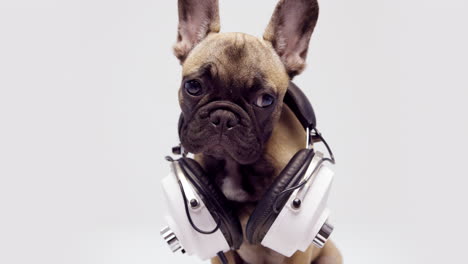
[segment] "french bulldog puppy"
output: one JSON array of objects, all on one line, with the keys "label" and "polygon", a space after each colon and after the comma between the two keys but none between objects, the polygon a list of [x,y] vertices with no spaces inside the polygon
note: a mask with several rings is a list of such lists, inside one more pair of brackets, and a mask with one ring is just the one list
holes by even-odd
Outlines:
[{"label": "french bulldog puppy", "polygon": [[[179,132],[181,143],[185,150],[195,154],[195,158],[214,179],[218,186],[229,200],[235,204],[244,232],[247,221],[256,204],[270,184],[297,151],[305,146],[306,135],[304,129],[293,113],[282,101],[290,80],[304,69],[310,39],[318,17],[318,5],[316,0],[280,0],[262,38],[240,33],[220,33],[220,24],[217,0],[178,0],[179,20],[177,42],[174,46],[174,52],[182,65],[182,81],[179,93],[179,98],[183,119]],[[328,242],[322,250],[312,246],[305,252],[298,252],[288,258],[260,245],[250,245],[245,238],[240,250],[226,254],[230,263],[268,264],[285,263],[300,263],[337,264],[342,263],[341,255],[332,242]],[[211,263],[219,263],[218,259],[214,258]]]}]

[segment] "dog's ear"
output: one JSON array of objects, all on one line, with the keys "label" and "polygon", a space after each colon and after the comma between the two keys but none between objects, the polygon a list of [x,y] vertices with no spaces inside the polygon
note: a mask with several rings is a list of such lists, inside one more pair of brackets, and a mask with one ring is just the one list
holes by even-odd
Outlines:
[{"label": "dog's ear", "polygon": [[181,62],[182,63],[193,48],[197,44],[206,37],[209,33],[216,33],[220,31],[218,0],[178,0],[178,8],[179,20],[177,42],[174,46],[174,53]]},{"label": "dog's ear", "polygon": [[271,42],[274,48],[281,58],[285,66],[288,73],[291,78],[302,72],[306,65],[305,61],[307,54],[309,42],[318,18],[319,10],[318,4],[316,0],[280,0],[276,7],[273,15],[263,36],[264,40]]}]

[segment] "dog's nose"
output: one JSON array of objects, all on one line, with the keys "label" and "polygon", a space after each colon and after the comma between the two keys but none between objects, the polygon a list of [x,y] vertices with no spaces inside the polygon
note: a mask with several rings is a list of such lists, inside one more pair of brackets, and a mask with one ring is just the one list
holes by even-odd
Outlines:
[{"label": "dog's nose", "polygon": [[236,126],[238,125],[239,121],[238,117],[232,112],[227,110],[220,109],[213,111],[210,115],[210,122],[216,127],[223,130],[226,129],[231,129]]}]

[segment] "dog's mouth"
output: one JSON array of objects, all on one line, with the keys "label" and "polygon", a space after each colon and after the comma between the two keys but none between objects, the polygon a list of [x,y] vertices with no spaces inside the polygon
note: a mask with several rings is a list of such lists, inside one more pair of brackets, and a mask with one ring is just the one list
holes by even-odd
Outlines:
[{"label": "dog's mouth", "polygon": [[260,154],[260,147],[256,140],[246,139],[239,137],[235,135],[214,135],[208,137],[204,145],[200,150],[201,153],[211,156],[217,159],[223,159],[230,158],[234,160],[240,164],[249,164],[255,162],[258,158]]},{"label": "dog's mouth", "polygon": [[213,102],[201,108],[193,114],[181,128],[180,135],[182,144],[189,152],[197,154],[202,153],[218,159],[224,159],[227,155],[240,164],[249,164],[255,162],[260,156],[262,147],[262,143],[257,135],[255,126],[248,114],[241,107],[229,102]]}]

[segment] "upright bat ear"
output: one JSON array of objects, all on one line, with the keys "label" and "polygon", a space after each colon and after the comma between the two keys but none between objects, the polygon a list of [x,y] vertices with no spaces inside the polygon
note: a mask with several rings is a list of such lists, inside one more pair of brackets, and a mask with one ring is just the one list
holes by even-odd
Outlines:
[{"label": "upright bat ear", "polygon": [[182,63],[193,48],[210,33],[216,33],[220,31],[218,0],[178,0],[178,8],[179,20],[177,42],[174,46],[174,54]]},{"label": "upright bat ear", "polygon": [[271,42],[274,48],[281,58],[290,77],[291,78],[302,72],[306,65],[305,60],[307,56],[308,47],[310,39],[318,18],[319,10],[318,4],[316,0],[280,0],[276,7],[273,15],[263,36],[264,40]]}]

